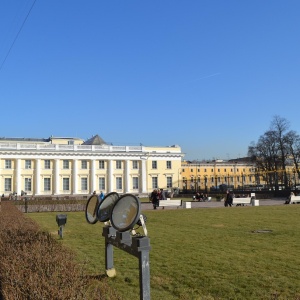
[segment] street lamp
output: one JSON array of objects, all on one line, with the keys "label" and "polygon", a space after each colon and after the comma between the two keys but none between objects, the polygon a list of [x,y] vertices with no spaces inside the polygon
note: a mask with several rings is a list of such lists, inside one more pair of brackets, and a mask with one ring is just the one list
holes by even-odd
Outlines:
[{"label": "street lamp", "polygon": [[244,190],[244,176],[242,171],[241,175],[242,183],[242,190]]}]

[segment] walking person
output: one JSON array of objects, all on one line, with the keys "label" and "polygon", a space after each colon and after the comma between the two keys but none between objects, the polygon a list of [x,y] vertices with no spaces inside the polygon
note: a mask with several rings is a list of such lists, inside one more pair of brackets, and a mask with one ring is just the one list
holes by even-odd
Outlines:
[{"label": "walking person", "polygon": [[101,203],[103,200],[105,196],[105,195],[101,190],[99,197],[99,202]]},{"label": "walking person", "polygon": [[232,207],[233,200],[232,193],[231,195],[230,191],[227,190],[226,198],[224,204],[225,207],[229,207],[228,206]]},{"label": "walking person", "polygon": [[153,205],[153,209],[156,209],[159,205],[159,195],[156,189],[155,188],[151,194],[150,198]]}]

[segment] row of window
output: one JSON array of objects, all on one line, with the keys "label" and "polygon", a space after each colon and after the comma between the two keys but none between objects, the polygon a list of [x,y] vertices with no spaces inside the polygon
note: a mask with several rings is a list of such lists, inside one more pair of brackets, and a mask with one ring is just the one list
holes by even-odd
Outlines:
[{"label": "row of window", "polygon": [[[5,192],[12,192],[12,178],[4,178],[4,188]],[[25,178],[24,184],[24,188],[25,192],[32,192],[32,178]],[[88,191],[88,177],[81,177],[81,191]],[[70,191],[70,178],[62,178],[63,191]],[[44,178],[43,182],[44,184],[44,191],[51,191],[51,178]],[[116,190],[123,190],[123,177],[116,177]],[[132,177],[132,190],[139,190],[139,177]],[[99,190],[106,190],[106,185],[105,178],[100,177],[98,184]],[[157,190],[158,186],[158,177],[152,177],[152,188]],[[167,188],[172,188],[172,177],[167,177]]]},{"label": "row of window", "polygon": [[[253,172],[254,170],[253,168],[249,168],[249,172]],[[193,174],[194,170],[192,167],[190,170],[191,174],[192,172]],[[227,171],[226,167],[225,169],[224,167],[223,172],[225,172],[226,174]],[[219,168],[218,167],[217,172],[221,172],[221,169]],[[205,168],[204,171],[205,173],[209,171]],[[215,172],[214,171],[213,167],[211,170],[211,173]],[[245,172],[246,171],[244,167],[242,171],[243,172]],[[233,168],[232,169],[231,167],[230,172],[233,172]],[[200,173],[200,169],[195,170]],[[185,172],[185,170],[183,167],[182,172]],[[239,172],[239,170],[237,167],[236,172]]]},{"label": "row of window", "polygon": [[[240,176],[238,176],[232,177],[234,176],[228,177],[224,176],[222,179],[226,182],[228,182],[228,181],[233,183],[234,182],[234,178],[236,178],[237,183],[238,182],[240,181]],[[210,183],[214,183],[217,180],[218,183],[221,183],[221,177],[211,177],[210,180],[212,182]],[[196,182],[196,180],[199,184],[201,182],[200,178],[190,178],[191,182]],[[241,176],[241,180],[242,182],[246,182],[246,175],[242,175],[244,176]],[[248,176],[250,182],[251,182],[253,178],[253,181],[255,177],[251,175]],[[205,179],[201,181],[207,182],[209,179],[209,178],[203,178]],[[188,180],[184,177],[183,176],[183,181],[187,181]]]},{"label": "row of window", "polygon": [[[12,160],[7,159],[9,160],[5,160],[5,169],[11,169],[12,167]],[[81,160],[81,169],[88,169],[88,161],[86,160]],[[31,169],[32,167],[32,161],[30,160],[25,160],[25,169]],[[70,167],[70,161],[68,160],[63,160],[63,169],[69,169]],[[51,165],[50,160],[44,160],[44,169],[51,169]],[[120,160],[116,160],[116,169],[122,169],[122,163],[124,163]],[[105,161],[100,159],[99,164],[99,169],[105,169]],[[138,169],[138,162],[139,161],[136,160],[132,161],[132,168],[134,169]],[[171,161],[167,161],[166,164],[166,168],[171,170],[172,166]],[[152,169],[157,169],[157,161],[152,161]]]}]

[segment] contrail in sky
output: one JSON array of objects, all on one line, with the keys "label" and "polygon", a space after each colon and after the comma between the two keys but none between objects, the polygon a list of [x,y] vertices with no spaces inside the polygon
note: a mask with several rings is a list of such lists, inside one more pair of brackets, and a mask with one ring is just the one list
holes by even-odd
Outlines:
[{"label": "contrail in sky", "polygon": [[198,78],[193,81],[193,82],[208,78],[222,74],[220,73],[215,73],[210,75],[209,75]]}]

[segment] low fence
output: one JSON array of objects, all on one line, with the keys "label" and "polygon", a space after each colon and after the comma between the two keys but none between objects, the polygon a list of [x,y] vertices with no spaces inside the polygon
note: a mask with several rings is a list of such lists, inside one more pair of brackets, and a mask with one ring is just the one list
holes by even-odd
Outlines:
[{"label": "low fence", "polygon": [[43,212],[73,212],[84,211],[86,205],[84,204],[44,204],[28,205],[24,204],[20,205],[21,204],[16,204],[16,206],[20,211],[24,213]]},{"label": "low fence", "polygon": [[[254,194],[255,193],[257,199],[264,199],[281,198],[285,198],[289,196],[291,191],[289,190],[283,190],[281,191],[253,191]],[[226,194],[226,191],[211,191],[206,194],[210,197],[215,198]],[[179,197],[186,198],[192,198],[192,196],[196,194],[195,191],[188,191],[184,192],[185,191],[181,192],[180,193]],[[235,190],[233,191],[236,196],[250,195],[252,192],[248,191],[239,190]],[[295,194],[298,194],[300,191],[294,191]]]}]

